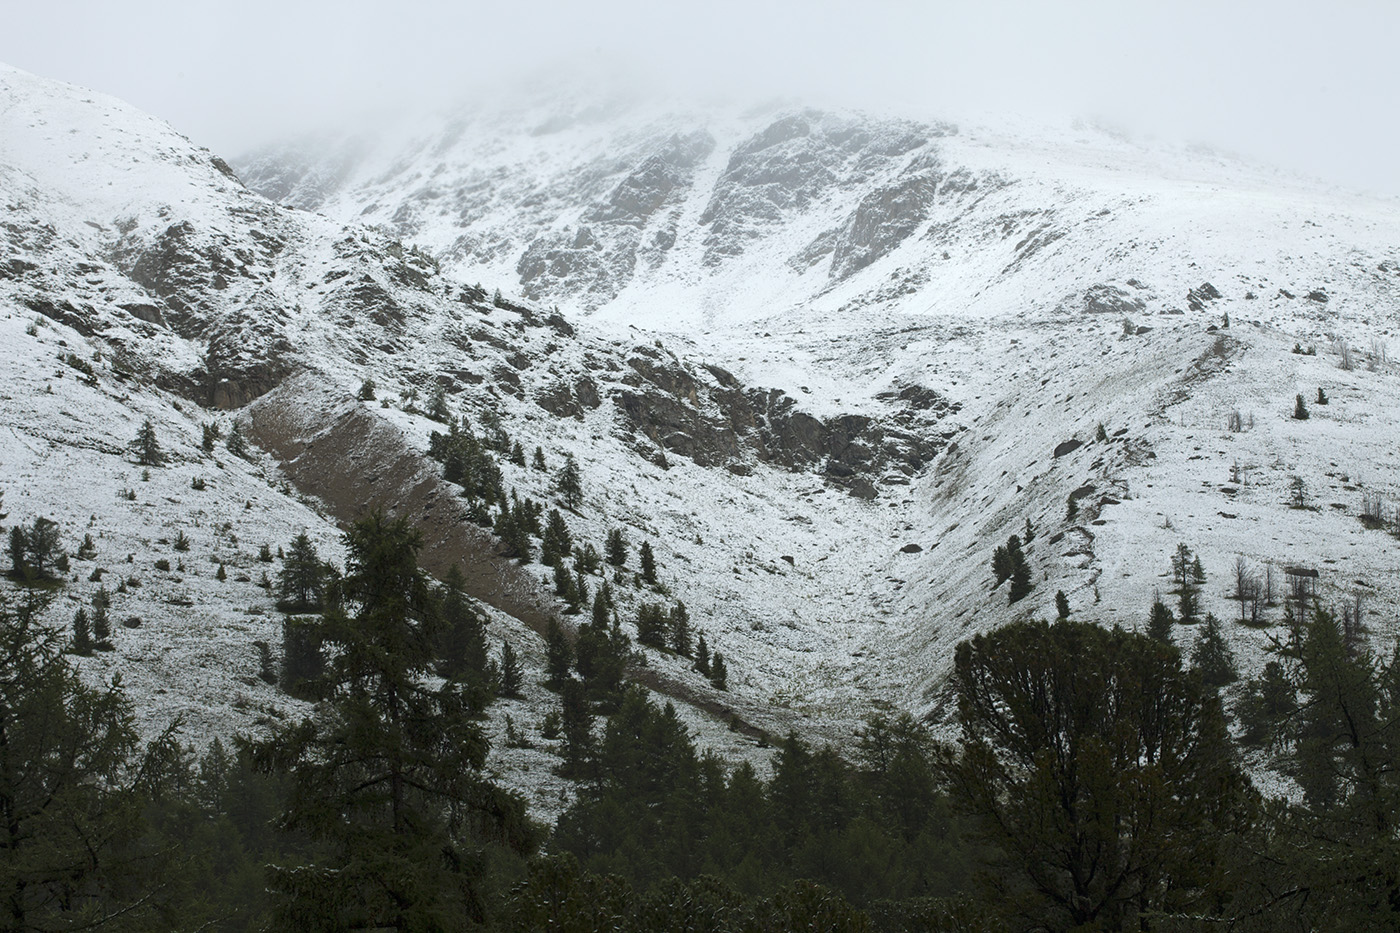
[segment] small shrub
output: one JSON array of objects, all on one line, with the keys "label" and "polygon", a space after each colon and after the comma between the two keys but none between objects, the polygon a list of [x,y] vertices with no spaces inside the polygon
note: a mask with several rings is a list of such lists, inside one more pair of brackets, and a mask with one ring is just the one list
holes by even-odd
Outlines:
[{"label": "small shrub", "polygon": [[169,560],[164,558],[162,558],[155,561],[154,565],[156,569],[165,572],[169,572],[171,568]]},{"label": "small shrub", "polygon": [[1319,405],[1325,405],[1329,404],[1329,399],[1322,388],[1318,386],[1315,403]]},{"label": "small shrub", "polygon": [[271,563],[273,560],[273,555],[269,544],[265,543],[261,545],[258,556],[258,560],[265,563]]},{"label": "small shrub", "polygon": [[191,541],[181,529],[178,533],[173,545],[174,550],[180,552],[185,552],[189,550],[191,545]]},{"label": "small shrub", "polygon": [[1296,397],[1295,407],[1292,417],[1296,420],[1307,420],[1310,416],[1304,400],[1303,396],[1300,392]]},{"label": "small shrub", "polygon": [[206,481],[201,477],[194,477],[191,482],[191,488],[196,491],[204,491],[206,488]]}]

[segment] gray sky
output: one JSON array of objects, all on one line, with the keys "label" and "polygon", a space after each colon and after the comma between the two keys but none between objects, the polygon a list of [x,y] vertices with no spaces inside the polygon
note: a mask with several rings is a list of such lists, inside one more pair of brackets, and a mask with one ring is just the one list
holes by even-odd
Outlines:
[{"label": "gray sky", "polygon": [[1349,187],[1400,197],[1396,93],[1400,86],[1400,4],[1394,0],[1096,2],[892,0],[697,0],[683,5],[660,0],[397,2],[206,2],[202,0],[0,0],[0,61],[115,95],[165,119],[198,143],[232,156],[270,138],[414,101],[431,103],[505,86],[547,66],[622,67],[644,85],[680,93],[717,92],[762,99],[783,95],[824,103],[917,110],[919,115],[1019,112],[1035,116],[1104,118],[1141,133],[1210,144]]}]

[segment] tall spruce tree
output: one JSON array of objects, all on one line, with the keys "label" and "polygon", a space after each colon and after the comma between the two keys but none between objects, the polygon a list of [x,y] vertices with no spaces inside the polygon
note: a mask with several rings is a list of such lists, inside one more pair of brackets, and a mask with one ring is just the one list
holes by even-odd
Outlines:
[{"label": "tall spruce tree", "polygon": [[639,549],[640,570],[642,578],[646,583],[654,585],[657,581],[657,568],[654,554],[649,541],[644,540]]},{"label": "tall spruce tree", "polygon": [[581,473],[574,455],[570,453],[565,455],[565,461],[556,478],[556,488],[561,500],[568,509],[576,512],[583,500],[583,490]]},{"label": "tall spruce tree", "polygon": [[321,608],[324,596],[325,576],[325,567],[307,533],[303,531],[294,538],[286,550],[278,583],[280,599],[278,605],[283,611],[295,613],[315,612]]},{"label": "tall spruce tree", "polygon": [[440,622],[438,603],[416,561],[423,539],[406,519],[390,519],[376,513],[356,522],[346,534],[347,566],[341,585],[343,605],[325,616],[325,639],[332,648],[325,677],[328,699],[323,716],[273,728],[267,738],[242,742],[258,769],[290,776],[290,791],[282,824],[318,842],[312,861],[272,867],[267,878],[276,903],[274,922],[283,928],[330,929],[386,927],[400,930],[441,928],[483,918],[480,864],[470,853],[478,846],[477,831],[525,849],[528,838],[521,801],[498,790],[480,775],[488,744],[459,685],[448,682],[435,687],[431,682],[433,637]]},{"label": "tall spruce tree", "polygon": [[147,418],[138,430],[130,448],[139,465],[150,467],[164,465],[165,455],[159,443],[152,419]]}]

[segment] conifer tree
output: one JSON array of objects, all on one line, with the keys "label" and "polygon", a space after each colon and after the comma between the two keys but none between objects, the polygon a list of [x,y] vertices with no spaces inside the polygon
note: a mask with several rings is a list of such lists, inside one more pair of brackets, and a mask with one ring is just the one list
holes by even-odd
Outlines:
[{"label": "conifer tree", "polygon": [[[91,629],[94,647],[100,650],[109,651],[113,648],[111,641],[112,631],[108,607],[108,601],[95,597],[93,601],[93,609],[91,617]],[[105,591],[99,591],[100,595]]]},{"label": "conifer tree", "polygon": [[238,421],[234,420],[231,424],[229,432],[225,441],[225,447],[231,455],[243,458],[249,456],[248,444]]},{"label": "conifer tree", "polygon": [[595,594],[591,608],[591,624],[600,630],[606,629],[608,622],[608,602],[605,582],[603,587],[599,588]]},{"label": "conifer tree", "polygon": [[282,690],[291,696],[306,700],[319,699],[323,692],[322,678],[325,673],[325,658],[323,650],[324,630],[320,620],[313,617],[288,616],[284,619],[282,625],[282,666],[279,681]]},{"label": "conifer tree", "polygon": [[49,566],[58,564],[64,554],[61,544],[61,530],[59,525],[51,519],[36,516],[30,528],[24,535],[26,546],[28,564],[38,578],[45,579],[49,576]]},{"label": "conifer tree", "polygon": [[644,602],[639,605],[636,623],[639,643],[656,648],[663,648],[667,646],[669,623],[668,612],[658,603]]},{"label": "conifer tree", "polygon": [[581,473],[573,453],[565,454],[565,463],[561,468],[556,480],[556,489],[564,505],[575,512],[583,500],[583,493]]},{"label": "conifer tree", "polygon": [[27,574],[26,556],[28,552],[28,541],[23,527],[17,524],[11,528],[8,537],[8,550],[11,562],[11,576],[16,579],[24,579]]},{"label": "conifer tree", "polygon": [[621,528],[613,528],[608,533],[605,544],[606,561],[611,566],[620,568],[625,566],[627,557],[627,542]]},{"label": "conifer tree", "polygon": [[551,617],[547,624],[545,636],[546,640],[546,684],[552,689],[560,689],[568,678],[574,659],[572,647],[561,625],[555,618]]},{"label": "conifer tree", "polygon": [[451,416],[447,403],[445,386],[439,384],[435,386],[430,395],[426,414],[431,419],[445,424]]},{"label": "conifer tree", "polygon": [[475,868],[475,843],[461,834],[483,833],[524,847],[528,839],[522,802],[496,789],[480,775],[488,745],[461,685],[432,683],[432,635],[440,623],[438,603],[416,561],[423,540],[407,519],[388,519],[377,512],[355,523],[346,534],[347,566],[340,583],[343,605],[325,616],[324,635],[330,647],[325,680],[328,699],[319,717],[273,727],[268,738],[241,743],[259,771],[285,774],[291,786],[281,826],[299,830],[317,844],[310,855],[268,870],[268,884],[276,903],[273,925],[282,929],[345,928],[440,929],[480,909],[480,881]]},{"label": "conifer tree", "polygon": [[727,691],[727,667],[722,652],[716,651],[713,655],[711,663],[710,682],[717,690]]},{"label": "conifer tree", "polygon": [[523,447],[517,439],[511,449],[509,460],[512,464],[522,467],[526,466],[526,456]]},{"label": "conifer tree", "polygon": [[164,465],[165,456],[160,446],[152,420],[148,417],[139,429],[131,445],[131,450],[136,458],[138,464],[147,467]]},{"label": "conifer tree", "polygon": [[523,674],[521,665],[515,651],[508,642],[502,642],[500,667],[501,671],[501,696],[514,699],[520,698],[523,681]]},{"label": "conifer tree", "polygon": [[442,622],[439,628],[435,648],[438,659],[437,669],[442,676],[480,686],[487,686],[489,658],[486,644],[484,619],[469,603],[465,594],[465,582],[459,567],[454,564],[446,576],[440,598]]},{"label": "conifer tree", "polygon": [[541,547],[541,562],[548,566],[560,567],[571,552],[573,544],[571,535],[566,522],[558,509],[551,509],[547,515]]},{"label": "conifer tree", "polygon": [[1310,416],[1304,400],[1303,395],[1300,393],[1296,395],[1295,409],[1292,416],[1296,420],[1307,420]]},{"label": "conifer tree", "polygon": [[80,607],[76,610],[73,620],[72,652],[81,656],[90,656],[93,652],[92,636],[89,618],[86,608]]},{"label": "conifer tree", "polygon": [[688,612],[683,602],[678,601],[672,609],[670,614],[671,644],[674,651],[683,657],[691,657],[692,645],[690,623]]},{"label": "conifer tree", "polygon": [[325,579],[325,569],[313,543],[304,530],[292,540],[285,554],[278,581],[280,599],[278,605],[283,611],[301,613],[319,611],[323,602]]},{"label": "conifer tree", "polygon": [[541,447],[537,445],[534,451],[532,461],[532,469],[539,472],[543,472],[547,471],[547,464]]},{"label": "conifer tree", "polygon": [[657,570],[655,558],[649,542],[645,539],[639,549],[640,572],[643,580],[647,583],[653,585],[657,584]]},{"label": "conifer tree", "polygon": [[40,622],[50,600],[45,596],[29,592],[21,603],[0,596],[0,764],[0,808],[5,824],[0,830],[0,897],[6,930],[161,929],[170,926],[172,865],[149,845],[152,835],[144,817],[164,782],[173,776],[169,767],[174,742],[168,730],[143,749],[137,738],[133,707],[116,681],[97,688],[87,686],[62,650],[67,637]]},{"label": "conifer tree", "polygon": [[1012,535],[1008,538],[1007,547],[1008,560],[1011,566],[1009,595],[1009,602],[1013,604],[1028,595],[1032,588],[1030,580],[1030,568],[1020,546],[1020,540],[1016,535]]},{"label": "conifer tree", "polygon": [[1055,601],[1058,619],[1063,620],[1068,619],[1070,612],[1070,606],[1067,598],[1064,592],[1061,590],[1056,593]]},{"label": "conifer tree", "polygon": [[561,771],[565,776],[581,777],[587,772],[594,750],[594,738],[592,732],[592,719],[583,683],[571,677],[562,683],[560,723],[563,745],[562,750],[564,761]]},{"label": "conifer tree", "polygon": [[[956,803],[978,818],[983,841],[1005,856],[984,892],[997,928],[1066,930],[1096,927],[1112,916],[1114,929],[1138,928],[1151,915],[1198,916],[1231,895],[1220,886],[1218,867],[1229,852],[1231,834],[1244,830],[1251,798],[1249,784],[1236,765],[1219,699],[1181,668],[1178,653],[1146,638],[1084,622],[1018,622],[958,645],[953,676],[963,748],[938,766]],[[994,895],[992,890],[1017,892],[1011,897]]]},{"label": "conifer tree", "polygon": [[1200,672],[1204,684],[1213,689],[1224,687],[1239,678],[1233,654],[1222,634],[1220,621],[1212,614],[1207,612],[1203,627],[1194,645],[1192,655],[1192,666]]},{"label": "conifer tree", "polygon": [[1165,645],[1173,645],[1172,628],[1175,621],[1171,610],[1162,600],[1159,594],[1154,594],[1154,600],[1150,612],[1147,635],[1158,642]]},{"label": "conifer tree", "polygon": [[372,401],[376,400],[376,384],[372,378],[366,377],[359,387],[357,394],[357,399],[361,401]]},{"label": "conifer tree", "polygon": [[710,651],[703,632],[698,637],[696,648],[694,669],[703,676],[708,678],[711,673],[711,664]]}]

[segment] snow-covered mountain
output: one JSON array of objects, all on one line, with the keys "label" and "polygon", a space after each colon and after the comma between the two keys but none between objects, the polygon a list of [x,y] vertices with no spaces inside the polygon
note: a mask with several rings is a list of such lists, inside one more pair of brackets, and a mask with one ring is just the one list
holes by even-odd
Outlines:
[{"label": "snow-covered mountain", "polygon": [[[1196,151],[1155,148],[1091,128],[1002,130],[801,110],[671,114],[635,106],[557,105],[453,116],[404,135],[293,144],[227,165],[158,122],[106,97],[0,69],[0,313],[5,316],[3,485],[8,522],[53,516],[71,537],[91,527],[108,572],[145,578],[118,598],[146,620],[91,666],[128,672],[168,709],[217,710],[210,723],[284,712],[289,702],[256,678],[254,640],[275,641],[271,597],[256,586],[258,543],[282,544],[303,526],[333,555],[336,525],[373,503],[416,517],[426,534],[429,570],[467,564],[476,595],[494,607],[493,638],[510,638],[538,663],[543,620],[558,610],[539,567],[506,561],[424,454],[434,423],[413,406],[441,386],[452,410],[481,425],[495,415],[527,452],[539,445],[552,469],[570,452],[583,468],[585,501],[569,528],[599,547],[612,526],[655,547],[666,589],[730,661],[730,692],[719,694],[675,656],[650,652],[646,677],[728,754],[754,754],[751,729],[842,738],[873,707],[935,712],[954,643],[1023,614],[1051,615],[1063,589],[1076,616],[1140,628],[1179,542],[1199,552],[1209,576],[1204,608],[1232,618],[1235,558],[1252,571],[1315,568],[1324,599],[1362,601],[1376,638],[1396,633],[1397,540],[1359,521],[1364,499],[1395,512],[1400,373],[1383,350],[1400,320],[1400,210]],[[991,578],[990,553],[1030,519],[1034,591],[1014,606]],[[143,418],[152,418],[176,461],[143,481],[124,448]],[[236,419],[259,448],[253,461],[200,449],[201,423]],[[543,502],[555,501],[551,473],[503,462],[506,486]],[[195,539],[180,572],[147,570],[180,528]],[[1258,665],[1269,631],[1231,626],[1245,669]],[[78,562],[69,600],[97,586]],[[500,768],[530,768],[525,751],[502,752]],[[623,618],[654,593],[627,588]],[[244,583],[213,580],[216,563],[240,570]],[[354,400],[367,377],[386,404]],[[1292,418],[1300,394],[1313,416]]]}]

